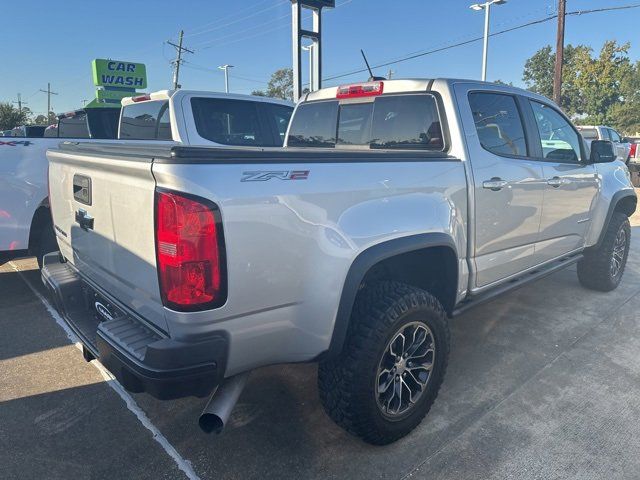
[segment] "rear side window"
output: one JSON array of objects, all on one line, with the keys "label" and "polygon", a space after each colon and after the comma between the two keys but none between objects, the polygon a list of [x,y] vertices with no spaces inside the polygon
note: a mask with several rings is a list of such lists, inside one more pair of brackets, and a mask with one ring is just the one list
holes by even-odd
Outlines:
[{"label": "rear side window", "polygon": [[226,99],[206,98],[191,98],[192,108],[197,132],[203,138],[220,144],[246,146],[274,146],[271,138],[262,128],[256,102]]},{"label": "rear side window", "polygon": [[372,149],[417,149],[439,151],[444,150],[444,140],[435,97],[427,94],[393,95],[377,97],[374,101],[340,104],[336,101],[314,102],[300,105],[293,120],[288,140],[288,146],[321,147],[348,146],[367,146]]},{"label": "rear side window", "polygon": [[304,103],[298,106],[293,120],[291,126],[287,142],[288,146],[307,147],[334,147],[336,143],[336,127],[338,107],[338,101],[325,101],[321,102],[314,102]]},{"label": "rear side window", "polygon": [[522,120],[514,97],[506,94],[477,92],[469,94],[469,100],[476,129],[480,142],[483,148],[498,155],[517,156],[527,156],[528,153]]},{"label": "rear side window", "polygon": [[167,127],[169,106],[167,101],[144,101],[146,102],[135,103],[123,107],[121,117],[119,139],[150,140],[171,140],[170,127],[167,133]]}]

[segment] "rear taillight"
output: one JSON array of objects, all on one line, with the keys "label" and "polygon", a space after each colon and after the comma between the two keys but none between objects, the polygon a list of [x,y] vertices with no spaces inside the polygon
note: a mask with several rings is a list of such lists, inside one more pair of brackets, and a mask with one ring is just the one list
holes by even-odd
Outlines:
[{"label": "rear taillight", "polygon": [[156,245],[157,265],[162,299],[165,306],[174,310],[187,311],[203,310],[220,306],[226,301],[226,268],[223,235],[218,206],[206,200],[158,189],[156,193]]},{"label": "rear taillight", "polygon": [[629,156],[633,158],[637,157],[636,156],[637,150],[637,144],[633,143],[635,144],[631,144],[630,152]]},{"label": "rear taillight", "polygon": [[381,95],[383,92],[384,83],[380,81],[372,82],[359,84],[347,85],[343,85],[338,87],[336,95],[336,98],[340,99],[345,98],[354,98]]}]

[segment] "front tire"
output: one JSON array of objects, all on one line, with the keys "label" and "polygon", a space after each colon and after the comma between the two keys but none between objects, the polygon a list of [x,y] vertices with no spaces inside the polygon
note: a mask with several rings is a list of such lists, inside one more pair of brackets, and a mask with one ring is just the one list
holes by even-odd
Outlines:
[{"label": "front tire", "polygon": [[347,338],[341,354],[335,359],[322,362],[319,367],[318,380],[321,403],[329,416],[341,427],[371,444],[382,445],[391,443],[407,435],[420,423],[435,401],[446,371],[450,346],[450,335],[446,313],[437,299],[426,291],[397,282],[380,282],[361,291],[354,306]]},{"label": "front tire", "polygon": [[628,217],[620,212],[614,212],[611,218],[602,242],[598,248],[586,251],[582,260],[578,263],[577,270],[580,283],[586,288],[606,292],[613,290],[619,285],[623,275],[630,247],[630,223]]}]

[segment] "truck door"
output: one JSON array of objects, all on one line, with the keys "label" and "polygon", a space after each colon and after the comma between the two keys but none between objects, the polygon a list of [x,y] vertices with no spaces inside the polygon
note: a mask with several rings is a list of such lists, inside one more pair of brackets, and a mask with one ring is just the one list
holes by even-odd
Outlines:
[{"label": "truck door", "polygon": [[475,199],[474,223],[475,245],[474,259],[476,271],[475,288],[480,288],[499,281],[533,266],[534,247],[538,234],[545,185],[541,162],[533,160],[530,156],[521,109],[521,101],[514,95],[500,92],[474,91],[460,84],[456,88],[473,174],[473,192]]},{"label": "truck door", "polygon": [[539,237],[536,246],[536,263],[542,263],[583,247],[594,200],[598,193],[599,183],[594,166],[589,164],[578,132],[566,118],[553,106],[533,100],[527,100],[536,127],[535,132],[539,137],[534,143],[533,149],[542,161],[544,176],[546,183]]}]

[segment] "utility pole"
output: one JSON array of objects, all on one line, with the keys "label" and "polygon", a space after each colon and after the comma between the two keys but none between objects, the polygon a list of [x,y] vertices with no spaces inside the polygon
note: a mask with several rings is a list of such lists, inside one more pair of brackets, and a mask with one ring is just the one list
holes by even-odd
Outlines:
[{"label": "utility pole", "polygon": [[387,75],[387,79],[390,80],[392,79],[392,77],[396,72],[394,71],[390,68]]},{"label": "utility pole", "polygon": [[566,0],[558,0],[558,13],[557,17],[558,21],[557,30],[556,55],[554,72],[553,95],[553,99],[559,106],[561,102],[562,78],[564,50],[564,40],[565,24]]},{"label": "utility pole", "polygon": [[170,41],[165,42],[174,47],[177,53],[176,60],[172,62],[174,67],[173,78],[173,90],[181,88],[181,86],[179,83],[179,72],[181,63],[183,62],[182,57],[182,52],[194,53],[193,51],[187,48],[182,46],[183,42],[183,37],[184,33],[182,29],[179,34],[179,40],[177,45]]},{"label": "utility pole", "polygon": [[22,113],[22,106],[23,104],[27,104],[29,102],[23,102],[21,99],[21,95],[19,92],[17,95],[17,101],[11,102],[18,105],[19,114],[20,113]]},{"label": "utility pole", "polygon": [[224,70],[225,80],[225,92],[229,94],[229,86],[228,69],[235,67],[232,65],[227,64],[219,66],[218,65],[218,69],[223,70]]},{"label": "utility pole", "polygon": [[49,117],[49,113],[51,112],[51,95],[58,95],[58,93],[51,91],[50,83],[48,83],[47,86],[47,90],[40,89],[40,92],[47,93],[47,112],[46,116],[48,120]]}]

